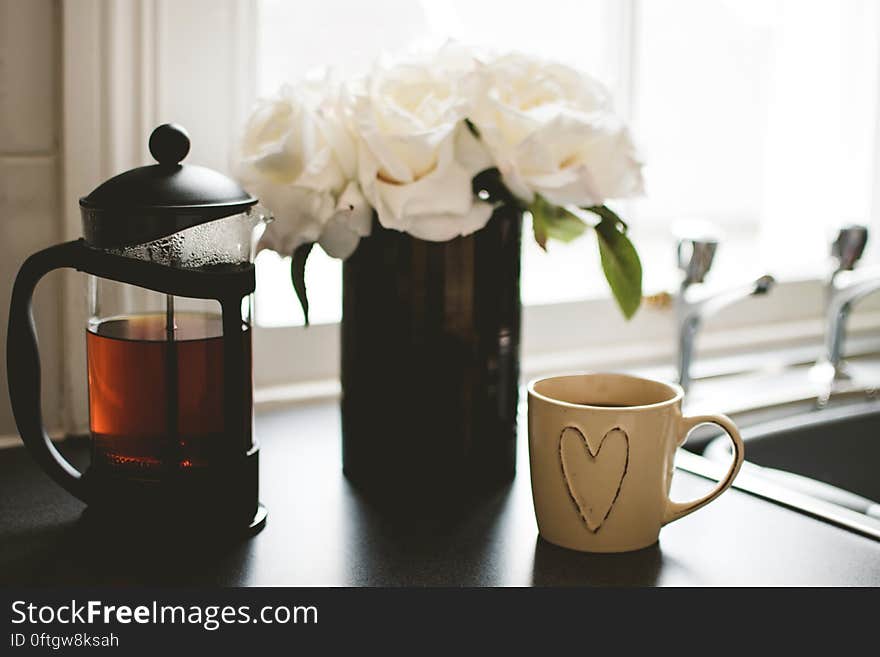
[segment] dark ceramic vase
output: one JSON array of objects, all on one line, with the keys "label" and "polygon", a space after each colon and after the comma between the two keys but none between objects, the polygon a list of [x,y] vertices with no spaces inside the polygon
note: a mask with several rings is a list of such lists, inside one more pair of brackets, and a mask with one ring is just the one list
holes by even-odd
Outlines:
[{"label": "dark ceramic vase", "polygon": [[520,298],[520,255],[522,216],[514,208],[498,207],[487,225],[476,233],[446,242],[427,242],[374,224],[372,235],[362,240],[356,252],[343,264],[342,377],[343,468],[346,476],[366,494],[416,505],[428,502],[454,503],[481,491],[494,490],[513,478],[515,469],[521,303]]}]

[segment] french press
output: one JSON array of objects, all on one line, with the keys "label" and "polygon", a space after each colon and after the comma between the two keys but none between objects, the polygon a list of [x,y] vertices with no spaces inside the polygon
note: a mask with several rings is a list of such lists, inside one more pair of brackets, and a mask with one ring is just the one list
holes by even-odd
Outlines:
[{"label": "french press", "polygon": [[[266,221],[255,200],[229,177],[207,168],[180,164],[190,149],[189,137],[182,127],[169,123],[154,129],[148,145],[157,164],[136,168],[113,177],[80,200],[84,237],[31,254],[19,271],[13,287],[7,342],[7,366],[12,409],[23,441],[42,468],[65,489],[88,504],[90,513],[146,522],[165,519],[187,527],[256,530],[264,525],[266,512],[258,500],[258,447],[253,437],[251,335],[252,294],[255,288],[254,247]],[[88,324],[86,328],[91,464],[82,474],[57,451],[42,425],[40,397],[40,362],[31,309],[33,288],[44,275],[57,268],[71,268],[88,274]]]}]

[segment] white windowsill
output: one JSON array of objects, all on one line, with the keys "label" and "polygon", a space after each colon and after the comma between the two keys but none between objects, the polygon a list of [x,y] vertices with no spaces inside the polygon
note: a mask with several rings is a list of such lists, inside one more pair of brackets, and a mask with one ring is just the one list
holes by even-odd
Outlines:
[{"label": "white windowsill", "polygon": [[[562,368],[603,369],[622,369],[654,366],[673,362],[677,336],[673,309],[644,306],[631,321],[624,320],[610,298],[604,297],[546,305],[526,305],[523,310],[521,351],[524,374],[548,372]],[[817,351],[824,332],[824,285],[817,279],[780,281],[768,295],[746,298],[705,319],[697,341],[697,365],[708,356],[735,356],[768,348],[780,349],[815,342]],[[254,341],[254,362],[261,365],[254,373],[258,399],[278,399],[288,396],[282,391],[290,389],[295,397],[312,388],[312,383],[339,380],[339,324],[321,324],[308,327],[257,327]],[[850,321],[850,332],[880,330],[880,294],[858,303]],[[323,382],[318,388],[325,395],[330,388]]]}]

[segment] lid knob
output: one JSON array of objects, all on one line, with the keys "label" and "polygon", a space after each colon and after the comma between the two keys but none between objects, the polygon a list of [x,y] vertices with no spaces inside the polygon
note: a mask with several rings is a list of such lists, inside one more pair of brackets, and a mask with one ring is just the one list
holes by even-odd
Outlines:
[{"label": "lid knob", "polygon": [[171,166],[176,165],[187,156],[190,148],[190,141],[188,133],[181,125],[173,123],[167,123],[156,127],[149,138],[149,149],[155,160],[161,164]]}]

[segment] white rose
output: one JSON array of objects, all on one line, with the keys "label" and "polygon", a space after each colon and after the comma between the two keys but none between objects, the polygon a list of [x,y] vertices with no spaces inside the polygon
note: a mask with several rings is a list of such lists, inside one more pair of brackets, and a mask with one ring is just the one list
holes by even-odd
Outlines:
[{"label": "white rose", "polygon": [[361,236],[369,235],[372,212],[355,179],[356,149],[339,112],[338,91],[327,79],[282,88],[275,98],[260,100],[247,123],[239,146],[237,173],[243,183],[276,218],[266,229],[259,246],[287,255],[303,244],[316,241],[332,256],[344,258],[353,252]]},{"label": "white rose", "polygon": [[555,205],[573,204],[583,206],[603,204],[608,198],[623,198],[641,194],[643,189],[642,166],[627,128],[614,113],[609,94],[602,84],[589,76],[563,65],[515,54],[488,59],[481,64],[474,78],[475,103],[471,117],[488,147],[509,189],[528,204],[537,192]]},{"label": "white rose", "polygon": [[470,133],[464,121],[471,105],[462,85],[468,70],[474,66],[473,59],[460,47],[450,44],[431,56],[423,56],[393,65],[379,65],[352,89],[347,104],[351,129],[356,136],[358,152],[358,178],[364,194],[376,210],[379,222],[385,227],[402,231],[424,240],[443,241],[474,232],[486,224],[492,212],[492,206],[474,198],[471,179],[492,164],[484,145]]}]

